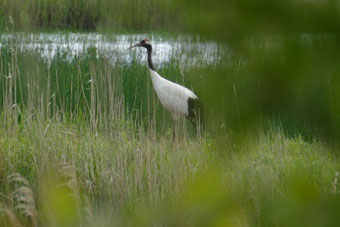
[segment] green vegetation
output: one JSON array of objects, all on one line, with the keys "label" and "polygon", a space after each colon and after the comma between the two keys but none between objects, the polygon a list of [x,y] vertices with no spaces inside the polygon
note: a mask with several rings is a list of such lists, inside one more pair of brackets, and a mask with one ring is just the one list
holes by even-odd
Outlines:
[{"label": "green vegetation", "polygon": [[[339,173],[340,99],[339,4],[335,1],[220,0],[208,1],[195,0],[173,1],[147,0],[143,1],[73,0],[49,0],[15,1],[2,0],[0,9],[0,106],[0,226],[260,226],[338,226],[340,205]],[[147,32],[151,41],[164,41],[175,47],[168,54],[170,60],[155,64],[158,72],[165,77],[194,89],[206,107],[207,131],[197,135],[190,122],[183,120],[177,123],[177,137],[173,140],[171,116],[160,104],[153,90],[145,63],[138,51],[119,52],[120,44],[114,31],[127,34],[126,43],[136,41],[128,35],[133,31]],[[75,56],[69,55],[70,49],[54,48],[55,54],[50,60],[39,53],[39,41],[32,39],[37,48],[28,51],[19,47],[32,32],[36,30],[65,32],[72,30],[106,32],[104,38],[115,45],[110,55],[94,45]],[[217,48],[215,53],[194,48],[188,51],[185,47],[196,43],[200,49],[206,41],[214,44],[208,48]],[[81,44],[90,42],[85,35],[77,41]],[[56,45],[62,45],[71,36],[65,35],[64,40]],[[53,39],[45,41],[55,44]],[[127,60],[122,55],[132,57]]]},{"label": "green vegetation", "polygon": [[[177,129],[180,136],[173,142],[171,117],[159,104],[151,86],[146,67],[133,51],[132,63],[118,62],[113,64],[93,46],[78,57],[70,59],[61,50],[49,63],[36,51],[27,52],[17,49],[15,39],[3,44],[1,51],[1,128],[0,132],[1,162],[0,175],[1,179],[1,226],[73,226],[77,225],[88,226],[127,226],[176,226],[180,225],[199,226],[213,225],[220,226],[262,226],[285,225],[298,226],[302,223],[309,223],[313,226],[320,226],[326,221],[331,224],[339,221],[331,211],[340,207],[338,183],[338,173],[340,166],[335,147],[319,142],[315,139],[319,132],[315,132],[310,135],[294,125],[268,118],[261,124],[246,127],[238,121],[230,125],[235,119],[244,120],[244,106],[250,103],[249,94],[239,92],[252,84],[243,57],[227,52],[228,48],[220,46],[219,60],[211,64],[203,63],[182,68],[175,60],[159,65],[159,71],[173,80],[182,82],[188,86],[194,85],[199,95],[206,100],[216,97],[210,94],[209,83],[204,87],[193,79],[198,74],[202,80],[216,79],[211,67],[217,72],[224,70],[229,71],[221,85],[231,88],[223,92],[228,96],[207,104],[210,121],[207,134],[197,137],[189,123]],[[215,108],[218,102],[225,103],[223,108]],[[319,224],[314,219],[323,220]],[[181,55],[174,51],[173,56]],[[233,105],[240,109],[232,109]]]},{"label": "green vegetation", "polygon": [[300,137],[289,139],[280,131],[255,136],[237,146],[229,141],[217,143],[208,139],[197,140],[186,136],[176,143],[172,143],[171,134],[157,139],[155,134],[142,131],[138,133],[126,122],[111,128],[111,132],[101,132],[96,134],[87,126],[81,126],[54,120],[53,121],[31,120],[25,117],[23,123],[0,131],[1,155],[1,226],[15,226],[19,223],[25,226],[47,226],[73,226],[77,225],[88,226],[148,226],[152,225],[169,226],[187,225],[192,226],[255,226],[272,226],[276,224],[287,226],[298,226],[302,223],[308,223],[312,226],[323,226],[326,222],[332,224],[338,223],[338,216],[335,212],[340,206],[338,182],[339,160],[332,155],[332,150],[319,142],[307,143]]}]

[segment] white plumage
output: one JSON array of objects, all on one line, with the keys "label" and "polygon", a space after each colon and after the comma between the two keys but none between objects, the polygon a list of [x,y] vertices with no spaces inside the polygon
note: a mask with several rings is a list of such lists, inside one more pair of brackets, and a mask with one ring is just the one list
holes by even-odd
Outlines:
[{"label": "white plumage", "polygon": [[176,120],[182,115],[188,116],[189,112],[188,102],[188,98],[197,99],[197,97],[192,91],[185,87],[168,80],[162,77],[155,71],[149,68],[149,70],[153,85],[157,95],[160,101],[165,108],[172,113],[174,120]]}]

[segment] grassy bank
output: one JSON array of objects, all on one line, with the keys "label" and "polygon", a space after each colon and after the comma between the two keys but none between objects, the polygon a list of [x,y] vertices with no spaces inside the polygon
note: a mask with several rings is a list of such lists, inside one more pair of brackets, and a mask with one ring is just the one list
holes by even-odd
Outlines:
[{"label": "grassy bank", "polygon": [[338,222],[338,216],[332,212],[340,208],[337,173],[340,169],[339,159],[332,155],[332,149],[318,142],[307,143],[300,137],[290,139],[278,130],[265,134],[245,138],[240,145],[229,141],[227,136],[219,140],[190,138],[186,136],[173,143],[171,133],[157,139],[155,135],[142,130],[138,132],[126,122],[113,127],[111,132],[94,133],[91,127],[76,125],[57,120],[45,121],[39,119],[31,120],[25,116],[20,126],[0,130],[1,160],[1,226],[46,226],[124,226],[128,225],[137,226],[176,226],[180,225],[197,226],[213,225],[218,226],[272,226],[278,223],[282,225],[297,226],[301,223],[310,223],[310,226],[323,226],[325,222],[333,224]]},{"label": "grassy bank", "polygon": [[[199,33],[214,39],[233,41],[235,45],[242,43],[243,37],[248,34],[306,33],[338,33],[338,24],[339,13],[337,9],[337,3],[330,0],[313,2],[278,1],[269,1],[271,7],[267,7],[268,1],[260,1],[255,3],[249,0],[235,1],[214,0],[213,2],[187,0],[183,1],[157,0],[123,0],[119,1],[99,0],[33,0],[29,1],[11,0],[2,0],[0,10],[0,30],[15,29],[28,31],[37,30],[66,29],[82,31],[86,30],[134,31],[181,31],[193,33]],[[265,21],[273,21],[268,23]]]},{"label": "grassy bank", "polygon": [[108,29],[117,31],[118,30],[139,30],[151,28],[154,30],[174,27],[176,23],[176,16],[173,10],[171,10],[172,6],[171,1],[161,1],[157,0],[149,1],[110,1],[104,0],[100,1],[72,0],[45,0],[23,1],[17,1],[3,0],[0,9],[0,26],[3,30],[12,28],[21,30],[32,31],[32,29],[50,29],[91,30]]},{"label": "grassy bank", "polygon": [[[63,218],[69,225],[78,214],[83,220],[87,207],[89,212],[94,213],[108,207],[113,208],[111,216],[125,208],[134,209],[136,205],[145,204],[155,205],[173,201],[170,196],[176,193],[185,177],[194,175],[198,168],[205,166],[213,155],[209,150],[204,141],[197,141],[186,138],[175,146],[172,142],[171,134],[156,140],[156,136],[142,131],[138,132],[127,122],[123,122],[119,125],[112,127],[112,131],[97,134],[88,126],[81,126],[63,122],[34,120],[30,121],[25,116],[24,123],[19,127],[1,131],[1,176],[2,180],[1,191],[7,200],[1,201],[8,205],[13,204],[13,209],[25,216],[29,215],[24,212],[31,207],[18,207],[19,204],[30,206],[34,205],[25,200],[21,200],[14,196],[31,196],[16,190],[21,186],[20,178],[13,177],[12,174],[19,174],[28,181],[28,186],[34,191],[31,199],[35,200],[35,218],[42,225],[51,224],[48,217],[40,217],[45,206],[52,206],[52,216],[56,215],[56,223],[62,224]],[[63,200],[54,202],[54,196],[61,196]],[[75,196],[74,201],[67,201],[68,196]],[[56,190],[56,195],[52,195],[50,191]],[[43,218],[47,218],[45,224]],[[46,194],[47,198],[42,195]]]}]

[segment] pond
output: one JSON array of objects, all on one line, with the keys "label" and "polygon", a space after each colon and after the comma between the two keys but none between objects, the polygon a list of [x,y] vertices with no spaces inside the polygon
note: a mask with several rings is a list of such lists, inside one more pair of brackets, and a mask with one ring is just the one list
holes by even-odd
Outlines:
[{"label": "pond", "polygon": [[108,35],[97,33],[34,33],[30,34],[24,33],[17,33],[13,34],[2,34],[0,37],[0,47],[4,45],[14,44],[19,51],[37,52],[45,59],[49,61],[58,54],[65,54],[67,59],[71,60],[75,57],[81,56],[88,48],[96,48],[97,54],[108,58],[113,64],[120,63],[128,63],[134,60],[146,62],[146,51],[142,49],[129,50],[127,48],[145,38],[150,39],[153,46],[153,60],[156,65],[162,64],[174,60],[184,66],[192,66],[202,64],[211,64],[215,63],[221,59],[221,52],[219,51],[222,45],[215,42],[202,41],[197,37],[186,35],[178,35],[176,38],[167,36],[158,35],[136,34],[124,34]]}]

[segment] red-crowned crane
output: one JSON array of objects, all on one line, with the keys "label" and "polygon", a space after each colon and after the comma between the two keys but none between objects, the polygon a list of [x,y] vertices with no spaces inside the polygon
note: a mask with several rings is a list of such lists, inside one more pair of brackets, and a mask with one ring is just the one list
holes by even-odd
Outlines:
[{"label": "red-crowned crane", "polygon": [[148,39],[143,39],[142,41],[130,47],[129,49],[136,47],[143,47],[147,49],[148,59],[148,66],[153,85],[157,95],[161,103],[172,115],[174,120],[178,120],[182,116],[186,116],[194,125],[197,131],[196,123],[199,122],[204,123],[203,121],[202,108],[197,96],[189,89],[181,85],[177,84],[162,77],[156,72],[153,66],[152,59],[152,45]]}]

